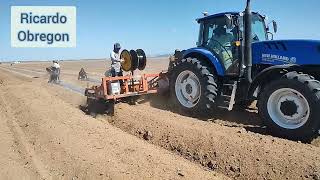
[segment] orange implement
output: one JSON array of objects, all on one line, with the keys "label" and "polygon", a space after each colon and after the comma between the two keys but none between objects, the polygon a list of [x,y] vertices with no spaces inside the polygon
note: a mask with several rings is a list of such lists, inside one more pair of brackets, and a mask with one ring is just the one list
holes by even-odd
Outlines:
[{"label": "orange implement", "polygon": [[[93,86],[90,88],[86,88],[85,93],[86,96],[95,99],[115,100],[119,99],[132,96],[136,96],[148,94],[153,94],[158,92],[158,80],[166,78],[166,73],[162,73],[154,74],[142,74],[141,77],[137,78],[130,75],[128,76],[108,77],[104,77],[102,78],[102,82],[100,86]],[[112,83],[119,83],[120,87],[120,91],[116,93],[112,93]]]}]

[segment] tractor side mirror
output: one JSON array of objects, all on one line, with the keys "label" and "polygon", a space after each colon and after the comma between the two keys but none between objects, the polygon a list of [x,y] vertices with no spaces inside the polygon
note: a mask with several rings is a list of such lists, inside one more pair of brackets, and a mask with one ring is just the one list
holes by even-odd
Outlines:
[{"label": "tractor side mirror", "polygon": [[277,33],[277,28],[278,30],[277,23],[277,22],[273,20],[272,22],[273,26],[274,32]]},{"label": "tractor side mirror", "polygon": [[272,23],[273,28],[273,32],[276,33],[277,33],[278,27],[277,26],[277,22],[273,20],[267,24],[266,30],[269,32],[270,32],[270,24]]},{"label": "tractor side mirror", "polygon": [[274,38],[274,37],[273,33],[269,32],[267,32],[268,38],[268,40],[273,40]]}]

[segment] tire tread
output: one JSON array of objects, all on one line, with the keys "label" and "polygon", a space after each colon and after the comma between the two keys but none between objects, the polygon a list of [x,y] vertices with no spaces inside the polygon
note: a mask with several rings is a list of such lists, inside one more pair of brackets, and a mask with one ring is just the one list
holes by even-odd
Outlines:
[{"label": "tire tread", "polygon": [[[203,82],[202,88],[204,88],[204,93],[201,98],[203,102],[199,102],[200,105],[201,103],[201,107],[197,108],[198,109],[197,111],[203,112],[203,110],[209,109],[213,107],[214,107],[215,102],[218,95],[218,88],[217,79],[215,75],[212,73],[215,71],[211,71],[211,68],[207,66],[204,62],[196,58],[185,58],[175,63],[177,65],[173,67],[172,71],[175,72],[176,70],[185,66],[192,65],[190,66],[194,67],[201,77],[198,77],[202,84]],[[173,85],[174,84],[170,85],[173,86]],[[175,83],[175,78],[174,81]]]}]

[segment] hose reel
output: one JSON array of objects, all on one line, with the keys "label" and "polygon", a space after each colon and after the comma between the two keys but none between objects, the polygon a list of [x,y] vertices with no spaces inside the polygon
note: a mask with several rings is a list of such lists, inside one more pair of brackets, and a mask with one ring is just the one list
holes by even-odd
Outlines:
[{"label": "hose reel", "polygon": [[120,58],[124,60],[125,61],[121,63],[122,69],[127,72],[129,71],[133,71],[137,69],[142,70],[144,70],[146,66],[146,61],[147,61],[145,52],[142,49],[132,50],[129,51],[125,49],[121,52],[120,57]]}]

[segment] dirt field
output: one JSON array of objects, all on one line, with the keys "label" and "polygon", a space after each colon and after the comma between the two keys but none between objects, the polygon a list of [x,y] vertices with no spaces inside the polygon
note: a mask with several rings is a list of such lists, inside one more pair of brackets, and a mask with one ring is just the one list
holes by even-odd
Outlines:
[{"label": "dirt field", "polygon": [[[183,116],[171,111],[172,107],[164,97],[155,96],[143,97],[137,105],[132,106],[122,103],[116,105],[116,114],[113,118],[105,115],[99,116],[95,119],[83,113],[78,107],[85,102],[85,97],[78,93],[86,87],[97,82],[77,81],[77,74],[82,66],[87,71],[91,79],[100,80],[109,62],[102,61],[84,61],[62,62],[62,79],[64,83],[76,88],[72,91],[56,85],[46,84],[47,76],[45,72],[45,67],[49,66],[51,62],[24,63],[11,66],[7,64],[0,65],[0,120],[1,126],[0,171],[1,179],[15,179],[23,176],[29,179],[39,178],[68,179],[74,178],[87,179],[121,179],[125,178],[138,179],[177,179],[181,178],[192,179],[223,179],[227,178],[240,179],[320,179],[320,155],[319,138],[310,144],[306,144],[281,139],[267,135],[255,110],[228,112],[221,111],[200,119]],[[148,61],[147,72],[158,72],[166,68],[168,63],[167,59],[153,59]]]}]

